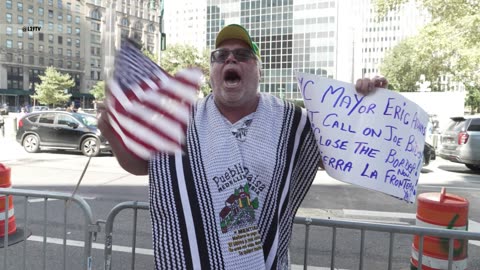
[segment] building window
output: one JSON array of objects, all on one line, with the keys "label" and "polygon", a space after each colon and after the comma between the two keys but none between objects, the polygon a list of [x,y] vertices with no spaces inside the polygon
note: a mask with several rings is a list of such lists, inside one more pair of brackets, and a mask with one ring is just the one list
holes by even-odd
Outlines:
[{"label": "building window", "polygon": [[18,49],[23,49],[23,42],[22,41],[18,41],[17,44]]},{"label": "building window", "polygon": [[33,5],[29,5],[28,8],[28,13],[33,14]]},{"label": "building window", "polygon": [[53,10],[48,10],[48,16],[49,18],[53,18],[54,15]]},{"label": "building window", "polygon": [[44,65],[44,57],[39,57],[39,65]]},{"label": "building window", "polygon": [[63,55],[63,49],[62,48],[58,48],[57,51],[58,55]]},{"label": "building window", "polygon": [[7,36],[11,36],[12,34],[13,29],[12,28],[11,26],[7,26],[6,29],[6,34]]},{"label": "building window", "polygon": [[22,38],[23,37],[23,33],[22,29],[17,29],[17,36],[18,38]]},{"label": "building window", "polygon": [[59,12],[57,16],[57,18],[60,22],[61,21],[63,20],[63,16],[62,12]]},{"label": "building window", "polygon": [[122,26],[124,26],[128,27],[129,25],[129,23],[128,18],[122,18],[121,23]]},{"label": "building window", "polygon": [[69,58],[70,57],[72,56],[72,51],[69,49],[67,49],[66,54]]},{"label": "building window", "polygon": [[80,46],[80,40],[78,39],[76,39],[76,47],[79,48]]},{"label": "building window", "polygon": [[91,10],[90,17],[93,19],[100,20],[101,18],[101,13],[96,9],[92,11]]},{"label": "building window", "polygon": [[11,13],[7,13],[6,16],[6,22],[8,23],[12,23],[12,14]]},{"label": "building window", "polygon": [[54,66],[54,60],[53,59],[49,59],[49,64],[47,65],[51,66]]},{"label": "building window", "polygon": [[70,46],[72,45],[72,39],[71,38],[67,38],[67,45]]},{"label": "building window", "polygon": [[28,49],[30,50],[34,50],[34,44],[32,43],[28,43]]},{"label": "building window", "polygon": [[67,26],[67,34],[71,34],[72,32],[72,27],[71,26]]},{"label": "building window", "polygon": [[34,35],[33,34],[35,33],[31,32],[28,32],[28,39],[33,40],[34,39]]},{"label": "building window", "polygon": [[23,16],[18,15],[17,18],[18,25],[19,24],[23,24]]},{"label": "building window", "polygon": [[17,3],[17,10],[19,11],[23,11],[23,3]]},{"label": "building window", "polygon": [[41,7],[39,7],[38,10],[38,14],[41,16],[45,15],[44,14],[44,9]]},{"label": "building window", "polygon": [[34,64],[34,56],[31,56],[30,54],[28,63],[30,64]]},{"label": "building window", "polygon": [[28,18],[28,25],[33,25],[33,18]]},{"label": "building window", "polygon": [[63,44],[63,37],[62,36],[58,36],[57,38],[58,40],[58,44]]},{"label": "building window", "polygon": [[44,46],[43,45],[39,45],[39,52],[43,52],[44,50]]},{"label": "building window", "polygon": [[54,38],[53,34],[49,34],[48,37],[48,39],[49,43],[53,43],[54,42]]},{"label": "building window", "polygon": [[53,55],[53,50],[55,49],[51,46],[49,46],[49,55]]},{"label": "building window", "polygon": [[44,23],[44,21],[42,20],[38,20],[39,26],[41,26],[43,29]]},{"label": "building window", "polygon": [[53,31],[54,25],[53,27],[53,22],[48,22],[48,30]]},{"label": "building window", "polygon": [[80,36],[80,28],[76,28],[75,31],[76,29],[76,35],[79,36]]},{"label": "building window", "polygon": [[63,33],[63,25],[62,24],[58,24],[57,29],[58,33],[61,33],[59,34]]},{"label": "building window", "polygon": [[8,9],[12,9],[12,1],[10,0],[6,0],[6,8]]},{"label": "building window", "polygon": [[75,17],[75,22],[76,24],[80,24],[80,17],[78,16]]},{"label": "building window", "polygon": [[39,41],[43,41],[44,39],[44,34],[43,33],[39,33]]}]

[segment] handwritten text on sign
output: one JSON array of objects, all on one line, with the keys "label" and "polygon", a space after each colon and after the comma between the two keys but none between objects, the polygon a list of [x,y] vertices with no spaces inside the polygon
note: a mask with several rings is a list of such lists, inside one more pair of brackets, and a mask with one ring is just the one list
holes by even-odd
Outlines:
[{"label": "handwritten text on sign", "polygon": [[357,93],[353,84],[346,83],[309,74],[298,73],[297,77],[311,123],[322,157],[323,163],[328,174],[335,179],[386,193],[409,202],[415,202],[418,181],[422,164],[425,135],[428,119],[427,113],[414,103],[397,93],[383,89],[378,90],[374,93],[366,96]]}]

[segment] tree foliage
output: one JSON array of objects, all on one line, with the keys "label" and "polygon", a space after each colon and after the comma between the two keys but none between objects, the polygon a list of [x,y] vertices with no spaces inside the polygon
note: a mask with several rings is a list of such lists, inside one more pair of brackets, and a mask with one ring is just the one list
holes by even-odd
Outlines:
[{"label": "tree foliage", "polygon": [[162,68],[172,75],[185,68],[192,67],[196,67],[200,69],[204,75],[205,83],[202,85],[201,90],[204,95],[206,95],[210,92],[209,79],[210,78],[209,73],[210,66],[209,57],[209,51],[205,50],[202,52],[190,45],[177,44],[166,47],[168,48],[163,52],[160,60]]},{"label": "tree foliage", "polygon": [[103,101],[105,98],[105,82],[103,81],[98,81],[92,88],[89,92],[93,95],[96,101]]},{"label": "tree foliage", "polygon": [[[476,0],[416,0],[417,4],[431,14],[432,19],[430,23],[420,30],[419,34],[401,42],[387,54],[381,67],[381,72],[388,78],[395,90],[415,90],[414,86],[421,74],[425,74],[427,80],[432,82],[432,91],[439,91],[438,78],[442,75],[451,75],[455,81],[464,83],[468,89],[480,89],[480,26],[480,1]],[[379,17],[383,17],[389,12],[395,12],[398,6],[410,0],[376,0],[375,7]]]},{"label": "tree foliage", "polygon": [[40,103],[54,106],[57,105],[64,105],[70,99],[71,95],[67,93],[66,89],[67,90],[74,86],[75,84],[73,80],[69,74],[63,74],[58,71],[53,67],[48,67],[45,71],[45,75],[40,75],[41,83],[39,84],[35,84],[36,93],[33,95],[31,95],[32,98],[38,100]]}]

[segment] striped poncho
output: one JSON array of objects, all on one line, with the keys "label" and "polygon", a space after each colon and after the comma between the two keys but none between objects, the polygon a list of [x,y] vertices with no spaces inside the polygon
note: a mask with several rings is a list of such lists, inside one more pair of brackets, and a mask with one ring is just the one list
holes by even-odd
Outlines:
[{"label": "striped poncho", "polygon": [[150,186],[150,206],[156,269],[288,269],[288,249],[292,231],[293,219],[317,172],[320,156],[305,110],[267,94],[261,94],[257,111],[232,124],[220,114],[214,103],[212,94],[196,103],[188,129],[185,153],[176,155],[158,154],[149,163]]}]

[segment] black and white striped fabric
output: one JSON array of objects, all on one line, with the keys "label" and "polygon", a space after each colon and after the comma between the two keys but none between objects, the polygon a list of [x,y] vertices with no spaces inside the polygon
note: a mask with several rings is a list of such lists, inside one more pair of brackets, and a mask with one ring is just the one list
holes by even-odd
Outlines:
[{"label": "black and white striped fabric", "polygon": [[261,94],[259,105],[256,112],[239,121],[247,121],[248,127],[240,141],[231,131],[233,126],[218,111],[211,95],[199,101],[192,112],[192,117],[187,132],[187,143],[184,150],[185,154],[157,154],[150,162],[150,202],[156,269],[289,269],[288,252],[294,216],[309,188],[317,172],[320,156],[305,110],[266,94]]}]

